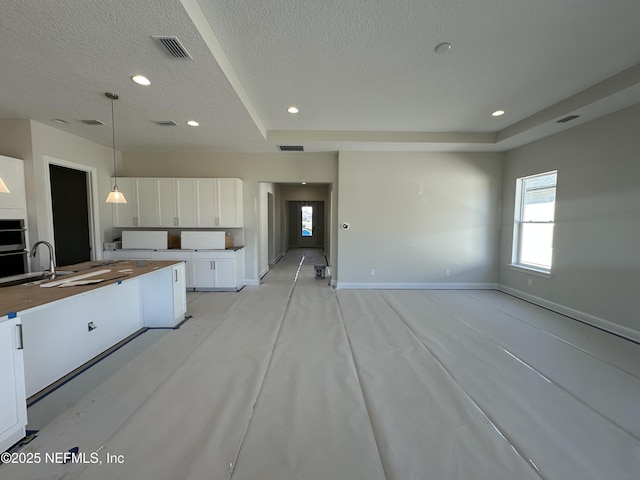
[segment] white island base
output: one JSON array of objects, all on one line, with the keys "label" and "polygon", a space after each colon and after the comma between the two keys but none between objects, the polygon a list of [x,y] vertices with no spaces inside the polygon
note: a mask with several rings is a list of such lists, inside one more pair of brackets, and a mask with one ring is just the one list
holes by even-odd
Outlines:
[{"label": "white island base", "polygon": [[184,320],[186,308],[185,265],[181,262],[145,274],[106,285],[102,287],[21,312],[23,327],[26,394],[29,398],[144,327],[157,327],[172,328]]}]

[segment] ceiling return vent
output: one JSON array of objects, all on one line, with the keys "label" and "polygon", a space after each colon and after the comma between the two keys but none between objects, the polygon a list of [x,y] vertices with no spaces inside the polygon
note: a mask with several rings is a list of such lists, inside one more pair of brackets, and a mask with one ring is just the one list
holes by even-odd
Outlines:
[{"label": "ceiling return vent", "polygon": [[304,150],[303,146],[299,145],[278,145],[278,149],[282,152],[300,152],[304,151]]},{"label": "ceiling return vent", "polygon": [[152,121],[156,124],[162,126],[175,126],[179,125],[174,121],[170,120],[160,120],[156,121]]},{"label": "ceiling return vent", "polygon": [[556,121],[556,123],[566,123],[568,122],[576,119],[579,118],[579,115],[570,115],[568,116],[563,118]]},{"label": "ceiling return vent", "polygon": [[194,59],[186,50],[183,46],[178,38],[174,36],[152,36],[152,38],[161,44],[165,48],[169,55],[175,58],[186,59]]},{"label": "ceiling return vent", "polygon": [[85,124],[88,125],[104,125],[104,123],[99,120],[95,119],[86,119],[84,120],[79,120],[80,122]]}]

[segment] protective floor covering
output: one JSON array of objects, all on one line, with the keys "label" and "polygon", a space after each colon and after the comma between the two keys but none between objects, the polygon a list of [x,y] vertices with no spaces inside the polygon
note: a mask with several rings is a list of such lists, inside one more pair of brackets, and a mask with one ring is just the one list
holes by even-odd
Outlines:
[{"label": "protective floor covering", "polygon": [[[41,431],[36,439],[18,451],[42,455],[39,465],[0,465],[0,479],[243,479],[277,480],[540,479],[637,479],[640,466],[640,346],[496,291],[334,291],[325,280],[315,280],[314,265],[325,260],[316,250],[291,251],[266,277],[260,287],[248,287],[238,293],[189,294],[190,319],[178,330],[169,332]],[[74,447],[82,454],[65,464],[45,462],[46,453],[65,452]]]}]

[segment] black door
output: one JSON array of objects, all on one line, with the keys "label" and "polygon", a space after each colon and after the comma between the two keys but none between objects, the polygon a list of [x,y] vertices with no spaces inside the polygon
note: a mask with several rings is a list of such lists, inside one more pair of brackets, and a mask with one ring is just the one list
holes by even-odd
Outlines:
[{"label": "black door", "polygon": [[50,173],[56,264],[60,266],[70,265],[91,260],[90,232],[87,185],[88,181],[86,172],[51,164],[49,167]]}]

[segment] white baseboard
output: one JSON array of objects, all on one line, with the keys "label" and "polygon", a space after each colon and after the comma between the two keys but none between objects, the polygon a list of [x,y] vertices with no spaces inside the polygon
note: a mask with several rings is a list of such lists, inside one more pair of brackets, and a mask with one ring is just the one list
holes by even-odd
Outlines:
[{"label": "white baseboard", "polygon": [[604,319],[545,299],[501,284],[497,284],[497,290],[498,290],[524,300],[585,323],[630,340],[640,343],[640,331],[634,330],[627,327],[616,324]]},{"label": "white baseboard", "polygon": [[245,286],[256,286],[260,285],[260,284],[259,280],[249,279],[245,279]]},{"label": "white baseboard", "polygon": [[336,289],[353,289],[396,290],[400,289],[405,290],[495,290],[498,286],[494,283],[355,283],[337,282]]},{"label": "white baseboard", "polygon": [[269,266],[266,266],[259,274],[259,279],[261,279],[270,271]]}]

